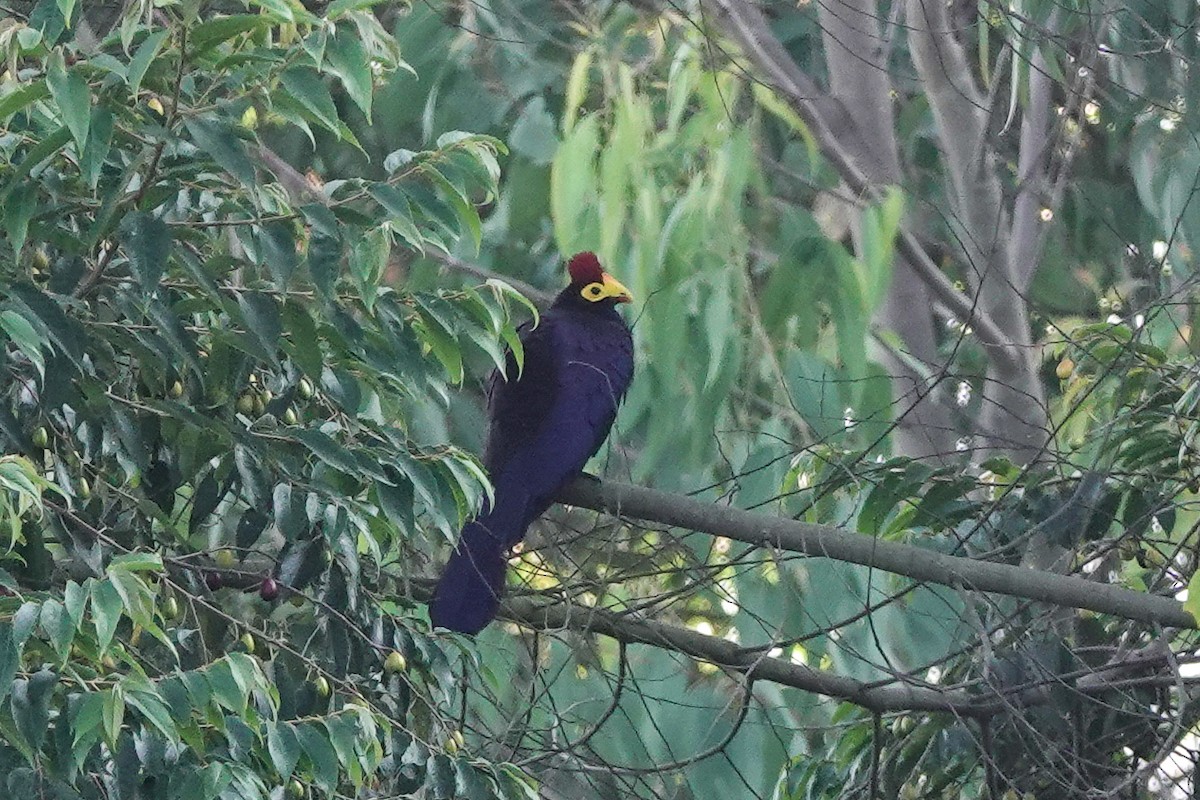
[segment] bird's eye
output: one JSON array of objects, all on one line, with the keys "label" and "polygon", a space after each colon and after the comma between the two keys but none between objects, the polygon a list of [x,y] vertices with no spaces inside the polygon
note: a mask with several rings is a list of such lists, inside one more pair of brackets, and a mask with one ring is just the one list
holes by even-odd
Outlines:
[{"label": "bird's eye", "polygon": [[591,301],[596,301],[602,298],[604,294],[603,287],[598,283],[591,283],[584,288],[582,293],[585,298]]}]

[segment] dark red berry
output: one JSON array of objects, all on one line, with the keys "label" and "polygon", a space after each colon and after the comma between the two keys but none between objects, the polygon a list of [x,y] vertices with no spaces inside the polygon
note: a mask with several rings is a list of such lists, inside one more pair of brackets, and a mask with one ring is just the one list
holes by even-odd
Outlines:
[{"label": "dark red berry", "polygon": [[260,596],[263,600],[272,601],[278,597],[280,589],[276,580],[270,577],[266,577],[261,583],[259,589]]},{"label": "dark red berry", "polygon": [[207,572],[205,575],[205,582],[209,589],[214,591],[221,588],[223,585],[223,579],[220,573],[214,572]]}]

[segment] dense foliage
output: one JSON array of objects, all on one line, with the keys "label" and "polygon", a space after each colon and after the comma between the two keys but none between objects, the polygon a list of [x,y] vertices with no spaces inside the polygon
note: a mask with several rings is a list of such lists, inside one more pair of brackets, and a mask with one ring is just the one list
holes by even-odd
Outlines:
[{"label": "dense foliage", "polygon": [[5,239],[0,264],[3,379],[0,411],[5,569],[0,572],[0,769],[10,796],[208,798],[375,792],[518,798],[528,791],[517,772],[470,758],[451,711],[453,642],[431,638],[401,584],[479,503],[488,483],[474,458],[413,423],[464,377],[464,362],[501,363],[503,340],[514,340],[512,291],[499,282],[477,291],[410,293],[388,288],[394,247],[447,249],[460,237],[479,243],[480,222],[474,205],[495,193],[501,144],[486,137],[447,133],[430,149],[391,152],[379,179],[314,180],[277,172],[267,142],[290,131],[358,144],[342,117],[352,112],[370,120],[376,82],[407,66],[366,3],[332,3],[319,18],[293,3],[264,1],[217,15],[200,3],[132,4],[97,43],[81,40],[79,4],[42,1],[26,21],[5,20],[0,189]]},{"label": "dense foliage", "polygon": [[[851,192],[812,128],[723,28],[722,3],[387,2],[270,0],[34,1],[0,24],[0,623],[0,781],[10,793],[65,797],[738,797],[1169,797],[1193,770],[1195,633],[910,579],[671,527],[556,507],[514,561],[513,593],[562,611],[561,626],[494,624],[474,642],[430,632],[420,602],[457,529],[490,491],[475,457],[482,419],[477,387],[533,309],[501,276],[542,300],[561,283],[561,254],[592,248],[633,292],[638,375],[598,467],[608,476],[895,542],[1183,599],[1199,611],[1195,439],[1200,430],[1193,255],[1197,243],[1194,4],[1147,2],[1094,14],[1090,4],[947,5],[990,114],[985,144],[1005,202],[1028,194],[1038,246],[1028,288],[999,293],[1028,319],[1018,324],[1047,444],[1038,454],[973,450],[974,423],[994,406],[992,355],[963,316],[937,299],[889,316],[908,234],[971,303],[993,291],[975,275],[943,119],[914,60],[917,3],[860,3],[881,12],[839,33],[829,3],[766,3],[771,36],[823,92],[864,58],[839,55],[838,36],[881,30],[901,177],[874,192]],[[678,640],[635,634],[648,621],[759,657],[875,686],[931,690],[959,705],[946,714],[892,707],[879,714],[680,651]],[[913,460],[903,373],[920,376],[939,411],[936,458]],[[1046,182],[1031,186],[1018,170],[1035,97],[1047,104]],[[904,322],[936,327],[922,351]],[[597,635],[593,612],[627,638]]]}]

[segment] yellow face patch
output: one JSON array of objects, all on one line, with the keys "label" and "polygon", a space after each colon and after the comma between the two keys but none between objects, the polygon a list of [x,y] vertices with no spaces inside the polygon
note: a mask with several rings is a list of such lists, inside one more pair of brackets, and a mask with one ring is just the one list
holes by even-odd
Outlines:
[{"label": "yellow face patch", "polygon": [[598,302],[611,297],[618,302],[628,302],[632,299],[628,290],[619,281],[604,272],[602,281],[588,283],[579,291],[582,297],[590,302]]}]

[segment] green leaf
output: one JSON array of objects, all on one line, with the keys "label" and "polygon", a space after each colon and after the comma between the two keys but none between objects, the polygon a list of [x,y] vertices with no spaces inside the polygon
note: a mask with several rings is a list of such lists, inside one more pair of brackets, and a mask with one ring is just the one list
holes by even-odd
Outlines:
[{"label": "green leaf", "polygon": [[123,606],[120,594],[110,580],[101,580],[93,583],[91,593],[92,620],[95,627],[98,645],[101,652],[106,651],[110,644],[120,620]]},{"label": "green leaf", "polygon": [[5,620],[0,620],[0,704],[8,696],[13,679],[20,664],[21,653],[23,648],[14,635],[13,624]]},{"label": "green leaf", "polygon": [[206,118],[193,117],[185,119],[185,124],[189,132],[199,147],[209,153],[217,164],[247,187],[254,186],[256,177],[255,167],[246,154],[242,143],[227,120],[210,117]]},{"label": "green leaf", "polygon": [[103,695],[102,719],[106,740],[111,747],[117,740],[124,720],[125,712],[125,703],[123,689],[119,683]]},{"label": "green leaf", "polygon": [[288,23],[301,23],[314,25],[321,22],[306,10],[300,3],[293,0],[250,0],[251,5],[257,6],[270,15],[277,21]]},{"label": "green leaf", "polygon": [[94,745],[97,738],[102,733],[100,729],[103,721],[104,701],[104,693],[98,692],[87,692],[80,700],[74,710],[74,718],[72,722],[72,756],[76,766],[81,763],[88,750]]},{"label": "green leaf", "polygon": [[341,125],[332,96],[326,83],[316,71],[305,67],[294,67],[285,71],[281,77],[282,87],[293,98],[320,124],[332,132],[341,134]]},{"label": "green leaf", "polygon": [[8,287],[13,296],[19,299],[32,313],[31,322],[34,318],[44,326],[49,337],[57,349],[78,366],[82,367],[85,337],[81,325],[76,321],[68,318],[59,305],[43,292],[27,284],[15,284]]},{"label": "green leaf", "polygon": [[39,375],[44,378],[45,372],[45,360],[42,350],[42,341],[33,327],[24,317],[12,310],[0,311],[0,326],[19,350],[27,356],[34,365]]},{"label": "green leaf", "polygon": [[344,769],[351,770],[359,765],[356,755],[356,740],[360,734],[360,730],[357,718],[353,718],[348,714],[344,713],[328,717],[324,721],[325,726],[328,731],[330,740]]},{"label": "green leaf", "polygon": [[285,548],[279,560],[279,583],[299,591],[309,585],[325,571],[326,565],[323,558],[323,545],[320,539],[308,539],[291,543]]},{"label": "green leaf", "polygon": [[129,689],[125,694],[126,703],[135,708],[156,728],[170,741],[176,742],[179,738],[177,730],[167,706],[162,699],[150,691]]},{"label": "green leaf", "polygon": [[268,354],[274,359],[280,344],[282,324],[278,303],[274,298],[264,293],[256,292],[244,292],[239,294],[237,299],[243,313],[246,325]]},{"label": "green leaf", "polygon": [[238,547],[244,549],[252,547],[258,540],[270,519],[258,509],[250,508],[243,513],[236,528],[235,541]]},{"label": "green leaf", "polygon": [[[126,80],[132,95],[137,97],[141,83],[146,73],[169,34],[169,30],[163,29],[149,33],[139,46],[129,64]],[[195,47],[195,32],[202,26],[198,26],[192,32],[191,44]],[[195,55],[194,48],[191,55]]]},{"label": "green leaf", "polygon": [[354,458],[352,453],[323,432],[313,429],[308,429],[295,432],[292,436],[295,440],[301,443],[322,461],[335,468],[352,475],[357,474],[358,470],[358,463]]},{"label": "green leaf", "polygon": [[277,221],[263,225],[258,238],[260,249],[260,257],[266,261],[276,285],[280,290],[286,290],[298,263],[293,226],[286,221]]},{"label": "green leaf", "polygon": [[80,165],[81,172],[90,188],[95,189],[98,185],[104,167],[112,148],[112,138],[114,127],[114,117],[108,108],[99,107],[93,112],[88,144]]},{"label": "green leaf", "polygon": [[307,529],[308,521],[305,506],[305,498],[303,492],[297,492],[289,483],[280,483],[275,488],[273,494],[273,508],[275,527],[289,540],[295,540],[299,533]]},{"label": "green leaf", "polygon": [[338,762],[336,753],[328,739],[316,725],[306,723],[298,726],[297,733],[300,742],[313,768],[313,779],[325,792],[332,792],[337,783],[338,771]]},{"label": "green leaf", "polygon": [[513,150],[538,165],[545,165],[551,163],[559,145],[554,117],[546,110],[544,98],[539,94],[527,103],[519,116],[508,137]]},{"label": "green leaf", "polygon": [[145,293],[152,294],[158,287],[159,282],[166,269],[171,247],[172,238],[168,226],[160,219],[148,213],[136,212],[125,217],[121,225],[121,232],[123,247],[128,255],[131,268]]},{"label": "green leaf", "polygon": [[363,233],[353,247],[350,262],[352,273],[358,285],[362,299],[369,312],[372,310],[375,297],[389,260],[391,248],[391,237],[386,228],[381,226]]},{"label": "green leaf", "polygon": [[326,7],[326,16],[330,19],[337,19],[352,11],[369,9],[388,1],[389,0],[335,0]]},{"label": "green leaf", "polygon": [[332,297],[336,280],[339,274],[343,248],[341,238],[318,232],[313,235],[309,242],[306,262],[311,277],[321,295],[328,299]]},{"label": "green leaf", "polygon": [[157,325],[158,332],[170,347],[172,352],[181,361],[176,361],[177,368],[181,368],[184,362],[191,369],[198,382],[203,385],[207,377],[205,368],[198,357],[193,335],[185,329],[180,316],[167,306],[164,293],[160,293],[151,298],[146,305],[146,312]]},{"label": "green leaf", "polygon": [[284,306],[284,323],[288,337],[284,344],[288,354],[306,375],[314,379],[320,379],[324,366],[323,355],[317,335],[316,325],[308,309],[302,304],[289,299]]},{"label": "green leaf", "polygon": [[414,494],[412,484],[407,481],[400,481],[395,484],[380,481],[375,483],[375,488],[379,504],[388,520],[403,532],[412,531],[414,516]]},{"label": "green leaf", "polygon": [[414,329],[418,331],[447,371],[452,383],[460,383],[465,375],[461,351],[451,328],[452,324],[445,314],[446,309],[443,305],[439,311],[432,305],[432,301],[425,298],[417,297],[422,312],[419,318],[414,324]]},{"label": "green leaf", "polygon": [[77,70],[66,68],[62,50],[57,50],[48,58],[47,83],[51,94],[57,106],[63,121],[74,139],[79,153],[83,153],[86,146],[91,117],[90,96],[87,83]]},{"label": "green leaf", "polygon": [[40,626],[47,639],[54,648],[60,661],[65,660],[67,654],[74,637],[75,625],[62,604],[52,598],[43,602],[40,617]]},{"label": "green leaf", "polygon": [[20,183],[10,192],[3,208],[3,213],[5,228],[15,255],[19,256],[21,250],[25,244],[28,232],[29,224],[36,210],[37,194],[33,183]]},{"label": "green leaf", "polygon": [[76,4],[76,0],[56,0],[58,8],[65,22],[70,25],[74,9]]},{"label": "green leaf", "polygon": [[14,643],[19,647],[23,646],[33,631],[39,619],[41,604],[34,601],[25,601],[14,615],[12,625],[13,625],[12,634]]},{"label": "green leaf", "polygon": [[394,186],[381,182],[373,184],[369,187],[369,192],[389,213],[388,226],[399,235],[411,246],[424,254],[424,240],[413,219],[411,206],[406,195]]},{"label": "green leaf", "polygon": [[71,132],[65,125],[56,131],[44,137],[29,151],[25,157],[15,169],[5,175],[5,187],[0,194],[0,204],[5,203],[16,187],[20,186],[33,170],[60,150],[71,140]]},{"label": "green leaf", "polygon": [[219,483],[214,473],[210,471],[201,481],[194,493],[191,513],[189,518],[188,529],[189,535],[193,534],[199,525],[204,522],[216,508],[224,493],[219,490]]},{"label": "green leaf", "polygon": [[83,620],[85,607],[90,593],[87,587],[73,580],[68,580],[64,592],[64,606],[73,625],[77,628]]},{"label": "green leaf", "polygon": [[286,780],[294,771],[302,752],[300,744],[293,726],[287,723],[268,723],[267,727],[268,749],[272,762],[281,779]]},{"label": "green leaf", "polygon": [[596,198],[598,192],[595,171],[595,161],[599,148],[599,116],[593,114],[584,118],[567,133],[555,157],[551,172],[551,211],[559,252],[566,254],[596,247],[599,242],[599,220]]},{"label": "green leaf", "polygon": [[442,192],[443,197],[448,200],[457,215],[461,226],[467,230],[470,235],[475,251],[478,252],[481,243],[482,231],[482,225],[477,211],[463,193],[440,172],[432,167],[428,167],[422,171]]},{"label": "green leaf", "polygon": [[327,54],[330,67],[339,78],[351,99],[361,110],[369,123],[371,119],[371,109],[373,93],[373,78],[370,66],[371,60],[354,30],[343,25],[339,27],[336,34],[329,43]]},{"label": "green leaf", "polygon": [[108,570],[113,571],[144,572],[161,573],[164,569],[164,564],[160,554],[147,552],[131,552],[114,557],[109,563]]},{"label": "green leaf", "polygon": [[269,16],[242,14],[218,17],[201,23],[190,29],[188,42],[189,46],[189,55],[194,58],[204,54],[213,48],[244,33],[269,28],[272,22]]},{"label": "green leaf", "polygon": [[6,120],[14,114],[49,95],[50,89],[45,80],[39,80],[32,83],[24,85],[17,84],[17,88],[0,97],[0,121]]},{"label": "green leaf", "polygon": [[205,672],[204,676],[210,686],[214,699],[226,709],[236,714],[241,714],[245,707],[247,694],[235,679],[228,655],[226,659],[216,662]]},{"label": "green leaf", "polygon": [[454,771],[450,760],[446,755],[437,754],[430,757],[427,763],[427,773],[425,785],[429,792],[428,797],[432,800],[449,800],[454,796],[455,784]]},{"label": "green leaf", "polygon": [[58,678],[56,673],[46,668],[36,673],[28,679],[17,679],[12,683],[11,700],[12,715],[18,729],[33,750],[39,750],[47,732],[49,717],[49,707]]}]

